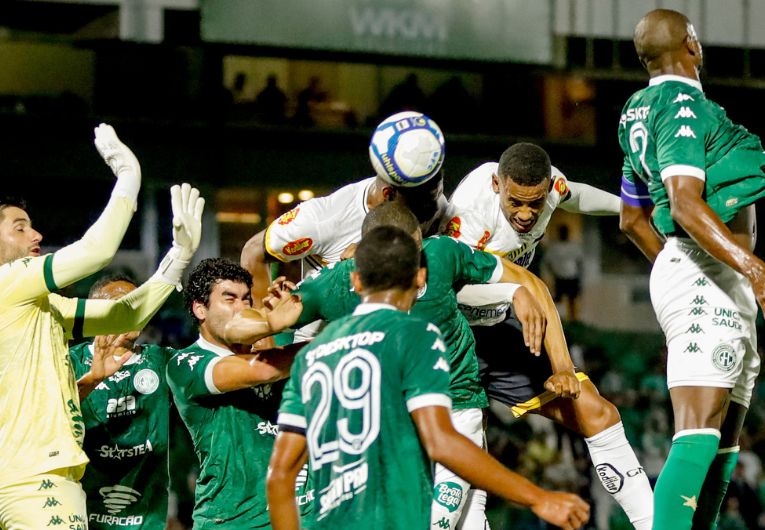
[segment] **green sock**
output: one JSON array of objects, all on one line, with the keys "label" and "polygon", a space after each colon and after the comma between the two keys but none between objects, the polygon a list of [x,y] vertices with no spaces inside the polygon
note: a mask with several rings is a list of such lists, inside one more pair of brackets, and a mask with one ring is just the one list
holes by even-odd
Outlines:
[{"label": "green sock", "polygon": [[693,517],[693,530],[716,530],[720,507],[727,491],[730,480],[738,459],[739,447],[735,447],[723,449],[715,457],[710,467],[699,498],[698,508]]},{"label": "green sock", "polygon": [[695,429],[682,431],[675,435],[667,460],[654,489],[654,513],[653,530],[690,530],[700,494],[709,468],[718,449],[720,435],[717,429]]}]

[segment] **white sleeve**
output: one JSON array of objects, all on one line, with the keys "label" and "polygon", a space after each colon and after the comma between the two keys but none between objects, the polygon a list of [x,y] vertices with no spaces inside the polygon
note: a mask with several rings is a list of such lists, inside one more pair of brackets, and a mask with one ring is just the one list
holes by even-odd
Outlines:
[{"label": "white sleeve", "polygon": [[570,191],[569,197],[560,203],[560,207],[567,211],[592,215],[619,215],[621,203],[620,197],[587,184],[568,181],[567,184]]},{"label": "white sleeve", "polygon": [[265,234],[265,247],[268,254],[283,262],[298,260],[310,255],[319,253],[320,241],[320,226],[322,218],[321,205],[318,199],[312,199],[301,204],[279,217],[270,224]]},{"label": "white sleeve", "polygon": [[491,284],[485,284],[465,285],[457,294],[457,300],[459,304],[475,307],[506,303],[512,303],[514,294],[521,285],[513,283],[495,283]]}]

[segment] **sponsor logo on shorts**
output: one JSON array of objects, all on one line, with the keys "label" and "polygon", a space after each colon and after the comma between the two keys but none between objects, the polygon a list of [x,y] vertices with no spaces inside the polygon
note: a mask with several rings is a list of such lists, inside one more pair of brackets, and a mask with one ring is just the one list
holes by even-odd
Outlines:
[{"label": "sponsor logo on shorts", "polygon": [[308,251],[312,247],[313,243],[313,239],[305,237],[307,238],[301,238],[291,242],[287,243],[282,249],[283,253],[288,256],[294,256],[302,254]]},{"label": "sponsor logo on shorts", "polygon": [[604,487],[609,493],[614,494],[618,493],[622,489],[624,482],[624,476],[609,463],[603,463],[596,466],[596,471]]},{"label": "sponsor logo on shorts", "polygon": [[736,353],[733,347],[728,344],[724,343],[717,346],[712,353],[712,361],[715,367],[724,372],[729,372],[735,367],[737,359]]},{"label": "sponsor logo on shorts", "polygon": [[134,515],[122,517],[111,515],[96,513],[89,513],[89,521],[100,523],[104,525],[121,526],[129,526],[142,525],[144,519],[142,515]]},{"label": "sponsor logo on shorts", "polygon": [[460,217],[456,216],[450,219],[445,229],[445,235],[455,238],[459,238],[461,235],[460,229],[461,227],[461,221]]},{"label": "sponsor logo on shorts", "polygon": [[142,394],[146,395],[154,393],[159,388],[159,376],[154,370],[147,368],[139,371],[133,378],[133,384],[136,390]]},{"label": "sponsor logo on shorts", "polygon": [[720,327],[725,327],[739,331],[742,330],[742,325],[740,321],[740,316],[738,311],[721,308],[715,308],[714,314],[716,315],[712,319],[712,325]]},{"label": "sponsor logo on shorts", "polygon": [[299,207],[296,207],[281,215],[277,221],[279,225],[286,225],[292,222],[296,218],[299,211]]},{"label": "sponsor logo on shorts", "polygon": [[434,498],[436,502],[449,510],[449,512],[453,512],[458,509],[462,501],[463,492],[462,488],[459,484],[452,482],[440,482],[434,486]]}]

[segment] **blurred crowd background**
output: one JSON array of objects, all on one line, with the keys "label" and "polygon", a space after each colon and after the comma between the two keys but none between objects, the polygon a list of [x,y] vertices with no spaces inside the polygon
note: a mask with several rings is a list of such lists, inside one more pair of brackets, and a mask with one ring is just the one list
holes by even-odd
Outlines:
[{"label": "blurred crowd background", "polygon": [[[632,28],[644,13],[659,6],[681,10],[694,21],[705,51],[704,87],[710,97],[724,106],[731,118],[762,136],[765,126],[759,111],[765,80],[764,0],[337,0],[318,2],[304,0],[3,0],[0,4],[0,182],[4,192],[26,196],[47,252],[76,239],[96,216],[111,186],[110,174],[92,147],[92,128],[102,120],[112,124],[141,161],[145,180],[139,211],[112,268],[129,271],[140,280],[148,276],[170,241],[168,186],[185,180],[199,187],[208,200],[199,258],[221,255],[237,260],[244,241],[297,203],[372,174],[366,149],[373,126],[382,118],[399,110],[419,110],[437,121],[446,135],[445,183],[447,195],[472,167],[497,158],[508,145],[523,139],[546,147],[555,165],[569,177],[618,194],[622,162],[615,130],[624,101],[647,82],[630,43]],[[555,289],[556,280],[577,280],[580,288],[557,293],[574,360],[620,409],[627,434],[652,480],[659,474],[673,431],[666,387],[664,348],[648,295],[648,263],[619,232],[617,218],[585,218],[558,212],[554,217],[534,269]],[[545,486],[576,491],[594,502],[593,528],[629,529],[629,524],[594,477],[583,442],[537,417],[512,420],[502,407],[492,407],[489,437],[492,453]],[[719,526],[723,530],[765,528],[765,403],[756,390],[742,442],[742,451]],[[175,528],[189,527],[196,458],[176,413],[171,466]],[[142,336],[142,341],[184,347],[197,337],[175,296]],[[537,529],[536,519],[494,500],[490,508],[493,528]],[[71,287],[73,293],[84,295],[92,279]]]}]

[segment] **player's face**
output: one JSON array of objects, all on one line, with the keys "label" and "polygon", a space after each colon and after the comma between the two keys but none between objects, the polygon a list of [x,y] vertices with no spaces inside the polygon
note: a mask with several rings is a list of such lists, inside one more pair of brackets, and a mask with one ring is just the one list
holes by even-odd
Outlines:
[{"label": "player's face", "polygon": [[[121,298],[136,289],[135,285],[127,281],[120,280],[111,282],[105,285],[92,295],[96,299],[115,300]],[[140,334],[140,331],[136,330],[124,334],[120,346],[132,351]]]},{"label": "player's face", "polygon": [[246,284],[229,280],[223,280],[216,283],[210,294],[208,306],[201,307],[203,321],[201,327],[209,332],[219,342],[226,344],[223,338],[226,325],[237,313],[252,306],[251,292]]},{"label": "player's face", "polygon": [[0,212],[0,263],[7,263],[16,259],[31,256],[39,256],[41,252],[40,245],[43,236],[32,228],[31,221],[27,213],[18,207],[8,206]]},{"label": "player's face", "polygon": [[528,233],[535,225],[544,208],[549,191],[549,178],[544,179],[540,184],[533,186],[526,186],[516,183],[510,178],[500,178],[494,174],[493,181],[494,190],[500,197],[500,205],[502,213],[515,231],[521,233]]}]

